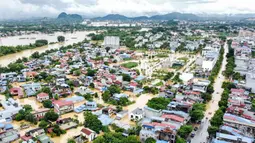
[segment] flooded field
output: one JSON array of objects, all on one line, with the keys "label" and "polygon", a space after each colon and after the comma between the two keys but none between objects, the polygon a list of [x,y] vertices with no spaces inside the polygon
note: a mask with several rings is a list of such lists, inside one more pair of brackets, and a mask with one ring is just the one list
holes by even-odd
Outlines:
[{"label": "flooded field", "polygon": [[58,32],[53,35],[41,34],[33,34],[29,35],[15,36],[11,37],[1,38],[2,42],[2,45],[7,46],[27,45],[28,45],[35,42],[35,40],[42,39],[46,39],[50,42],[57,42],[57,36],[61,35],[65,36],[66,40],[64,43],[60,43],[52,44],[45,46],[32,49],[25,50],[17,53],[11,54],[9,54],[5,56],[1,56],[0,59],[0,65],[2,66],[6,66],[10,63],[15,61],[20,58],[24,57],[28,57],[33,53],[37,51],[40,53],[44,52],[47,50],[60,48],[61,46],[65,46],[83,41],[87,36],[89,33],[94,33],[94,31],[80,31],[78,32],[72,33],[68,33]]}]

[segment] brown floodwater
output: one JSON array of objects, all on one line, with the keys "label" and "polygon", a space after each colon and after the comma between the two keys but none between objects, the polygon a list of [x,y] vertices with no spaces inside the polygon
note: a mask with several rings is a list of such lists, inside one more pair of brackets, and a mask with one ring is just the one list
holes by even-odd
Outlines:
[{"label": "brown floodwater", "polygon": [[28,57],[33,53],[37,51],[40,53],[44,52],[47,50],[60,48],[61,46],[65,46],[83,41],[85,38],[89,38],[86,36],[90,33],[96,33],[93,31],[78,31],[74,33],[68,33],[58,32],[53,35],[45,34],[36,34],[17,36],[1,38],[1,41],[0,46],[11,46],[24,45],[28,45],[31,43],[35,43],[35,40],[42,39],[47,39],[49,43],[52,42],[57,42],[57,38],[60,34],[61,35],[65,36],[66,40],[64,43],[60,43],[52,44],[45,46],[32,49],[25,50],[17,53],[5,55],[0,57],[0,65],[2,66],[6,66],[10,63],[15,61],[20,58],[24,57]]}]

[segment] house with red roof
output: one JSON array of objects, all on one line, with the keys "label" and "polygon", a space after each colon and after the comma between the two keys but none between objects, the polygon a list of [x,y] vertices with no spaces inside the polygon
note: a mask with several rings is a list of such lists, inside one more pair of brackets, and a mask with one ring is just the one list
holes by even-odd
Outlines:
[{"label": "house with red roof", "polygon": [[23,94],[22,88],[18,87],[14,87],[10,89],[10,94],[14,96],[18,96],[19,98],[23,98],[24,96],[24,92]]},{"label": "house with red roof", "polygon": [[57,100],[53,102],[54,110],[54,111],[60,115],[63,114],[70,112],[74,110],[74,103],[71,101],[59,100]]},{"label": "house with red roof", "polygon": [[172,121],[182,123],[184,123],[185,119],[182,117],[177,115],[171,114],[163,114],[161,117],[165,119],[165,121]]},{"label": "house with red roof", "polygon": [[49,99],[49,95],[46,93],[43,92],[38,94],[36,99],[40,102],[42,102]]},{"label": "house with red roof", "polygon": [[245,90],[243,89],[238,89],[232,88],[231,90],[231,94],[237,96],[243,96],[245,92]]},{"label": "house with red roof", "polygon": [[97,136],[96,132],[88,128],[83,128],[81,131],[81,135],[85,137],[89,142],[93,141],[96,137]]},{"label": "house with red roof", "polygon": [[26,72],[25,74],[26,78],[32,79],[36,78],[34,77],[38,75],[38,73],[36,72],[32,71],[30,72]]},{"label": "house with red roof", "polygon": [[[140,140],[143,142],[148,138],[154,138],[156,140],[161,140],[165,142],[167,142],[174,143],[176,138],[176,126],[166,123],[150,122],[152,123],[143,123],[142,128],[139,135],[140,136]],[[172,138],[169,138],[170,137]]]}]

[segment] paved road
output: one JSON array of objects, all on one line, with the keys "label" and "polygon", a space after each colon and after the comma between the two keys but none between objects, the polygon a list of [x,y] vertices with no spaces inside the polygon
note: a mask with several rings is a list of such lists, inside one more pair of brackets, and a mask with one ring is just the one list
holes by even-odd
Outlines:
[{"label": "paved road", "polygon": [[[224,57],[221,70],[220,71],[218,76],[215,81],[214,88],[215,91],[214,92],[212,96],[212,100],[208,103],[208,107],[205,113],[205,117],[202,122],[200,128],[198,129],[194,138],[192,138],[191,143],[202,143],[207,141],[207,139],[206,139],[208,135],[207,129],[210,124],[209,121],[211,119],[215,112],[219,108],[218,106],[218,102],[219,102],[221,98],[221,94],[222,94],[224,89],[221,88],[223,81],[224,83],[225,78],[222,74],[222,71],[224,71],[227,63],[226,55],[228,52],[228,47],[226,43],[224,46],[225,51],[224,56]],[[207,117],[208,117],[208,120],[204,119]],[[209,113],[210,112],[213,114],[209,115]]]}]

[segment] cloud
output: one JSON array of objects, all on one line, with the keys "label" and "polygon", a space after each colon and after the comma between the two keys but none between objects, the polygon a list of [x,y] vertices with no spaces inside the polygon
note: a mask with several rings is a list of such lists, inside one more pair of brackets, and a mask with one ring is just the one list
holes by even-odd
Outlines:
[{"label": "cloud", "polygon": [[0,7],[0,19],[26,18],[33,17],[56,17],[61,12],[73,13],[77,13],[88,17],[103,16],[103,15],[116,13],[121,14],[128,16],[138,16],[145,15],[150,16],[156,14],[163,14],[171,12],[177,12],[200,13],[228,13],[255,13],[255,0],[242,0],[240,3],[240,0],[1,0]]}]

